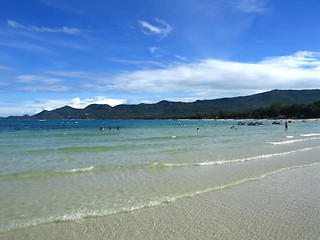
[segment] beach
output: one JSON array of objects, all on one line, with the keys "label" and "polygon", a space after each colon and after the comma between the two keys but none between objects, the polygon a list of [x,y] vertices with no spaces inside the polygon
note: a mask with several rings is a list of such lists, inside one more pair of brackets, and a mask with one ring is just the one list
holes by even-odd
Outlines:
[{"label": "beach", "polygon": [[320,137],[318,122],[293,122],[287,130],[281,125],[272,125],[270,121],[258,126],[237,125],[237,121],[156,120],[152,121],[50,121],[0,122],[1,137],[0,142],[0,198],[1,206],[0,239],[319,239],[320,200]]},{"label": "beach", "polygon": [[125,213],[103,217],[82,219],[77,221],[62,222],[46,224],[24,230],[13,231],[2,235],[2,239],[319,239],[320,233],[319,225],[320,219],[320,164],[316,165],[286,170],[264,177],[258,180],[250,181],[237,185],[187,198],[180,199],[175,202],[166,203],[156,206]]}]

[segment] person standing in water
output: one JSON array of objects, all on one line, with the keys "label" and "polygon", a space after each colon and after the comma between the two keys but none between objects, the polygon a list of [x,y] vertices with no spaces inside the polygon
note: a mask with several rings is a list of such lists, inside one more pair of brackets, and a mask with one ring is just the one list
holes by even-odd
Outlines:
[{"label": "person standing in water", "polygon": [[285,128],[287,131],[288,127],[288,122],[286,120],[285,124]]}]

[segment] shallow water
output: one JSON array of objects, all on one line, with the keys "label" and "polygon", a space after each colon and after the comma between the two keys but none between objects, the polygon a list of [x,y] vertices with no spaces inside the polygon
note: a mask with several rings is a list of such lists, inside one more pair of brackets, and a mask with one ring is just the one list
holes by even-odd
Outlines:
[{"label": "shallow water", "polygon": [[[262,126],[238,126],[236,121],[149,120],[145,121],[124,120],[108,121],[0,121],[0,216],[0,232],[57,221],[74,220],[94,216],[101,216],[129,211],[203,193],[259,178],[283,170],[320,163],[320,159],[315,154],[320,147],[320,133],[319,122],[293,122],[286,131],[282,125],[273,125],[266,120]],[[100,126],[106,129],[100,131]]]}]

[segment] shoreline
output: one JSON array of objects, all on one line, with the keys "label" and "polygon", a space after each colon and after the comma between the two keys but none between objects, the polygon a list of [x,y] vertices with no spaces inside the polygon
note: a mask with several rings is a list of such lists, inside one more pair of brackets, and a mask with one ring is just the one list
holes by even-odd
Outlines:
[{"label": "shoreline", "polygon": [[258,180],[250,181],[234,186],[197,195],[192,197],[179,199],[175,201],[141,209],[130,212],[100,217],[85,218],[76,221],[56,222],[23,229],[0,233],[1,239],[316,239],[320,234],[318,226],[320,219],[320,185],[320,163],[309,166],[304,166],[275,173],[264,177]]},{"label": "shoreline", "polygon": [[0,118],[0,121],[128,121],[132,120],[137,121],[141,120],[143,121],[164,120],[181,121],[185,120],[204,121],[290,121],[294,122],[315,121],[320,121],[320,118],[306,118],[302,119],[282,118],[263,118],[259,119],[255,118],[224,118],[226,119],[220,118],[214,119],[208,118],[201,119],[191,118],[150,118],[128,119],[124,118],[118,119],[80,119],[82,118],[76,119],[24,119],[14,119]]}]

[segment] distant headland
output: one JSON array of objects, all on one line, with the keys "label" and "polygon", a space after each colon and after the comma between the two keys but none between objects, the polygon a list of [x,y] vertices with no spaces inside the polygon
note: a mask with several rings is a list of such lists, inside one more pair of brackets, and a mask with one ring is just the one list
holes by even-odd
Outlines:
[{"label": "distant headland", "polygon": [[0,119],[5,120],[36,120],[83,119],[178,119],[210,119],[253,118],[257,119],[266,118],[320,118],[320,89],[314,89],[312,90],[274,90],[253,95],[229,98],[224,98],[209,100],[198,100],[194,102],[173,102],[164,100],[154,104],[142,104],[133,105],[125,104],[112,107],[108,105],[92,104],[83,109],[78,109],[66,106],[50,111],[45,110],[32,116],[27,115],[21,116],[12,116]]}]

